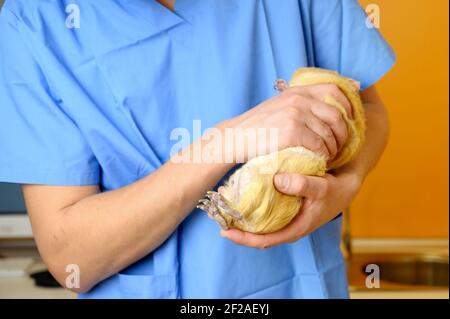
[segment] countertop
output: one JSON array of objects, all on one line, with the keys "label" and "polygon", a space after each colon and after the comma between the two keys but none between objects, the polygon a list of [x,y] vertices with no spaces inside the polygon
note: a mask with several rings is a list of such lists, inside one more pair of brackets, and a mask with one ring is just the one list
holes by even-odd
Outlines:
[{"label": "countertop", "polygon": [[[38,287],[34,284],[34,280],[28,276],[10,277],[0,277],[0,299],[72,299],[76,298],[76,294],[68,290],[61,288],[56,288]],[[45,265],[37,257],[35,261],[29,269],[30,273],[46,269]]]}]

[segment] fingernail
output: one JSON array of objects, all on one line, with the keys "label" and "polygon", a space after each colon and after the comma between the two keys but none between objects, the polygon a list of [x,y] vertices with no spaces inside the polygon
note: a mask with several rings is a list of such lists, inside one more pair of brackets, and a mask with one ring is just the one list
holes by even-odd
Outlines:
[{"label": "fingernail", "polygon": [[289,181],[287,176],[280,175],[276,175],[275,178],[275,183],[277,188],[281,190],[283,190],[287,189]]}]

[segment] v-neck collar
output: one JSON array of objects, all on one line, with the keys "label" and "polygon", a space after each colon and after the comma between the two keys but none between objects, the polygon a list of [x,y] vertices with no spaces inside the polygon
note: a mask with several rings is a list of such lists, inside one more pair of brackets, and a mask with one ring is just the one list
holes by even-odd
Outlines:
[{"label": "v-neck collar", "polygon": [[[99,32],[90,32],[88,36],[91,38],[93,49],[96,55],[100,55],[120,47],[146,39],[160,34],[166,31],[174,39],[180,43],[184,43],[188,37],[187,32],[191,27],[191,22],[187,20],[193,17],[189,12],[190,8],[190,2],[196,0],[177,0],[174,12],[159,3],[155,0],[114,0],[115,7],[116,11],[111,14],[111,21],[108,22],[113,24],[115,29],[114,36],[105,36],[102,32],[104,25],[93,28]],[[97,21],[94,16],[92,20],[94,25],[97,23],[101,23],[102,19]],[[119,22],[121,27],[116,27]],[[123,19],[118,22],[117,19]]]},{"label": "v-neck collar", "polygon": [[120,0],[124,6],[129,6],[132,11],[138,16],[142,18],[149,23],[145,28],[147,35],[154,34],[164,31],[173,27],[181,23],[188,22],[185,18],[180,15],[176,10],[178,9],[177,3],[183,0],[176,0],[175,2],[174,11],[173,11],[161,4],[155,0]]}]

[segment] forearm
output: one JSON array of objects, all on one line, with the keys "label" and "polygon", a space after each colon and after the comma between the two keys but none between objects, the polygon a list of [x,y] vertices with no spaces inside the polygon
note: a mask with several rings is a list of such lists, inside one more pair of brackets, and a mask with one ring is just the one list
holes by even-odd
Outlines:
[{"label": "forearm", "polygon": [[202,197],[207,190],[211,189],[230,168],[228,164],[206,164],[174,163],[169,161],[154,173],[134,183],[119,189],[89,196],[61,210],[58,214],[58,219],[50,229],[52,236],[46,236],[46,242],[42,246],[48,248],[43,252],[44,260],[46,255],[52,255],[47,260],[50,268],[57,278],[66,278],[65,268],[67,264],[76,264],[80,267],[81,287],[80,291],[85,291],[101,280],[121,270],[157,248],[176,228],[195,206],[198,199]]},{"label": "forearm", "polygon": [[344,172],[351,172],[355,174],[361,183],[378,162],[386,146],[389,135],[389,123],[388,114],[381,99],[379,97],[374,87],[370,89],[363,93],[362,97],[365,109],[366,119],[366,135],[365,142],[361,150],[355,159],[339,171]]}]

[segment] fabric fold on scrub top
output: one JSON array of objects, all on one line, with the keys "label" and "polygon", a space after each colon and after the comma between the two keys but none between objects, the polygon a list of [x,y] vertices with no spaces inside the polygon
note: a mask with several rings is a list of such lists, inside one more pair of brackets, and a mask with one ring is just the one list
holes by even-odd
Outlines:
[{"label": "fabric fold on scrub top", "polygon": [[[243,112],[276,94],[272,86],[276,78],[289,79],[293,71],[299,67],[312,66],[336,70],[361,82],[364,89],[374,84],[394,65],[395,56],[378,31],[367,26],[365,13],[355,0],[215,0],[176,0],[174,13],[152,0],[78,1],[80,28],[68,28],[66,7],[74,1],[44,1],[7,0],[0,16],[0,182],[60,185],[84,185],[99,184],[104,191],[116,189],[134,182],[150,174],[170,159],[172,148],[178,143],[187,145],[197,138],[195,123],[201,123],[202,131]],[[160,247],[137,262],[100,283],[81,298],[348,298],[345,264],[339,249],[341,217],[335,219],[298,242],[261,250],[239,246],[219,236],[219,227],[200,211],[195,210]],[[181,141],[173,138],[173,131],[180,128],[189,130],[189,139]]]}]

